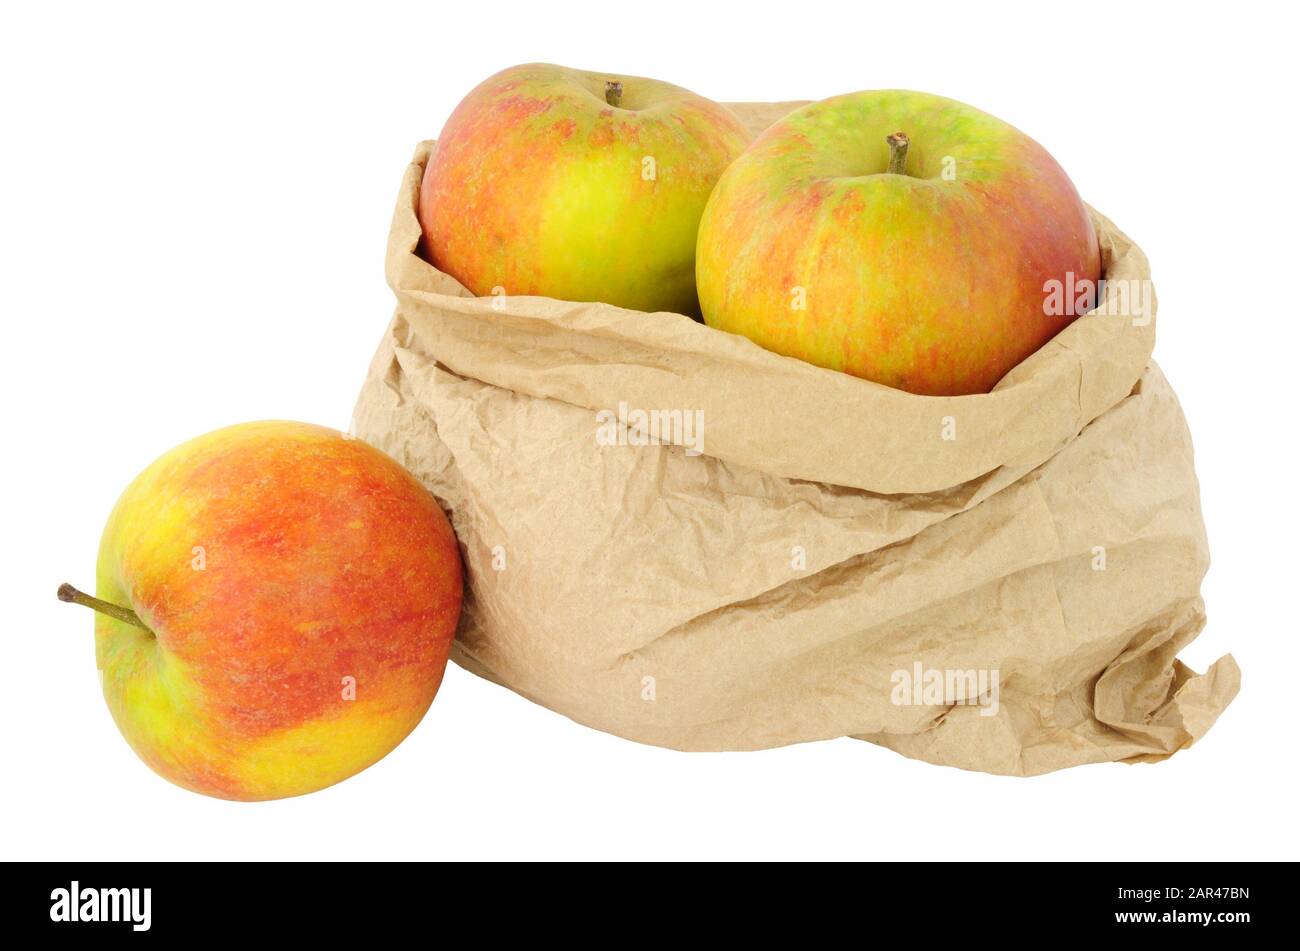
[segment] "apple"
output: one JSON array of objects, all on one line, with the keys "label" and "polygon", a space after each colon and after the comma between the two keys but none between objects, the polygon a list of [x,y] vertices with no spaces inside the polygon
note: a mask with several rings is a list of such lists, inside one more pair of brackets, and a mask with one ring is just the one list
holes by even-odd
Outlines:
[{"label": "apple", "polygon": [[575,301],[602,301],[631,309],[698,314],[694,261],[697,227],[708,196],[723,171],[751,138],[739,120],[723,106],[676,86],[651,79],[531,63],[504,70],[478,85],[454,110],[428,160],[420,188],[418,212],[427,259],[478,295],[538,295]]},{"label": "apple", "polygon": [[1100,247],[1087,210],[1065,172],[1045,149],[1009,124],[960,102],[924,93],[893,90],[853,92],[802,107],[763,132],[721,177],[702,218],[697,251],[697,282],[704,321],[711,327],[747,337],[768,350],[919,395],[959,395],[985,392],[1077,316],[1045,314],[1046,282],[1096,280],[1100,277]]},{"label": "apple", "polygon": [[299,795],[336,783],[384,757],[417,725],[438,691],[462,602],[462,566],[454,533],[435,499],[397,463],[368,444],[319,426],[273,421],[232,426],[194,439],[163,455],[135,479],[117,502],[104,531],[98,558],[96,598],[63,585],[59,598],[94,606],[97,661],[109,710],[129,745],[152,769],[184,788],[230,800],[263,800]]}]

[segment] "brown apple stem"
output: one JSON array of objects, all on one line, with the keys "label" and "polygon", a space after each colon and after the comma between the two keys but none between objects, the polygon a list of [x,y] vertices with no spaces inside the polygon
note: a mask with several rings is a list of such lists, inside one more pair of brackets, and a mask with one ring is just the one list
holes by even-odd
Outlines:
[{"label": "brown apple stem", "polygon": [[132,610],[100,599],[86,594],[69,584],[65,583],[58,588],[57,595],[59,600],[82,605],[126,623],[131,624],[147,631],[149,629]]},{"label": "brown apple stem", "polygon": [[886,171],[890,174],[905,174],[906,157],[910,141],[906,134],[900,131],[885,137],[890,150],[889,163]]},{"label": "brown apple stem", "polygon": [[617,81],[606,81],[605,88],[605,99],[608,104],[617,109],[620,105],[623,89],[622,83]]}]

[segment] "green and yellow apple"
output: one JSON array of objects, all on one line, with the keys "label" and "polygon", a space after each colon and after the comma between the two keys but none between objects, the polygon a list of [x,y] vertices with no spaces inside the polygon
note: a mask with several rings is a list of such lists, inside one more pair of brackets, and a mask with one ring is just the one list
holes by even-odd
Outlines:
[{"label": "green and yellow apple", "polygon": [[59,598],[96,607],[96,653],[108,707],[130,746],[158,773],[183,787],[220,798],[254,801],[299,795],[336,783],[384,757],[415,727],[434,698],[442,679],[462,601],[462,566],[454,533],[434,498],[396,462],[369,445],[324,428],[291,422],[259,422],[231,427],[197,438],[163,455],[130,484],[112,512],[102,538],[97,571],[97,599],[63,585]]},{"label": "green and yellow apple", "polygon": [[451,115],[427,163],[420,190],[418,212],[428,259],[477,294],[539,295],[575,301],[602,301],[633,309],[698,314],[694,262],[698,223],[708,197],[723,170],[745,148],[750,135],[727,108],[676,86],[651,79],[531,63],[497,73],[470,92]]},{"label": "green and yellow apple", "polygon": [[703,215],[697,249],[697,282],[704,321],[714,328],[746,336],[771,351],[918,394],[955,395],[985,392],[1078,315],[1048,316],[1044,304],[1049,280],[1096,281],[1100,275],[1099,246],[1088,212],[1065,172],[1045,149],[1009,124],[960,102],[914,91],[868,91],[842,95],[800,108],[768,129],[724,172]]}]

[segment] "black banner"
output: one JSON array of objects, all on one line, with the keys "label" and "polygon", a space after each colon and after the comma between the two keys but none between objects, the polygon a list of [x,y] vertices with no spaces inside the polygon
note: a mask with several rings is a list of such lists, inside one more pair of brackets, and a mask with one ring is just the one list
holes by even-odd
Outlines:
[{"label": "black banner", "polygon": [[774,916],[779,923],[821,921],[836,913],[852,914],[868,932],[878,924],[914,932],[918,939],[949,942],[1020,933],[1041,939],[1099,934],[1180,940],[1203,934],[1216,940],[1238,940],[1260,925],[1276,926],[1288,918],[1281,908],[1289,864],[1075,864],[877,863],[859,868],[671,868],[631,865],[593,873],[575,862],[562,872],[478,865],[221,863],[117,864],[9,864],[5,922],[12,928],[99,937],[200,936],[205,939],[284,933],[295,938],[397,935],[455,914],[461,926],[483,914],[492,928],[580,926],[622,915],[631,933],[699,919],[704,932],[762,930]]}]

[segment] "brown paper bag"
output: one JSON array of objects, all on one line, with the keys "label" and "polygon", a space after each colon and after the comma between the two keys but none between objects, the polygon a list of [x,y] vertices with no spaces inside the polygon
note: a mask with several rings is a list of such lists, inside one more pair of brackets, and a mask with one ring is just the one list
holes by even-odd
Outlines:
[{"label": "brown paper bag", "polygon": [[[355,432],[408,466],[447,506],[463,549],[469,584],[454,659],[462,666],[589,726],[638,741],[685,750],[748,750],[849,735],[931,762],[996,773],[1030,775],[1089,762],[1163,759],[1202,736],[1239,690],[1239,670],[1229,655],[1198,676],[1174,657],[1205,623],[1199,585],[1209,563],[1189,434],[1173,391],[1153,362],[1154,299],[1135,307],[1150,279],[1146,257],[1111,222],[1096,214],[1108,284],[1097,311],[1075,321],[985,395],[923,398],[780,356],[680,316],[534,297],[478,299],[419,257],[415,199],[430,143],[421,144],[403,182],[388,245],[387,275],[399,302],[356,406]],[[757,132],[795,106],[787,103],[733,107]]]}]

